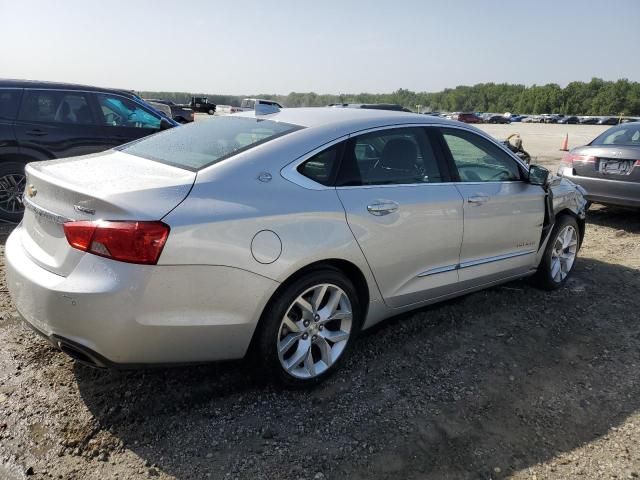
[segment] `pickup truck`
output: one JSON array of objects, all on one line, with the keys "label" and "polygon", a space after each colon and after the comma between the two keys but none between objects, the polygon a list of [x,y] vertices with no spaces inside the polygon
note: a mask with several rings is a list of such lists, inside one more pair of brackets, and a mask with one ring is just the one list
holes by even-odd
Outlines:
[{"label": "pickup truck", "polygon": [[154,99],[149,100],[150,101],[167,106],[171,112],[171,117],[177,122],[182,124],[192,122],[194,121],[194,114],[193,110],[189,107],[184,105],[180,105],[168,100]]},{"label": "pickup truck", "polygon": [[216,110],[216,105],[208,102],[208,97],[191,97],[191,101],[189,106],[194,112],[198,112],[207,113],[213,116]]}]

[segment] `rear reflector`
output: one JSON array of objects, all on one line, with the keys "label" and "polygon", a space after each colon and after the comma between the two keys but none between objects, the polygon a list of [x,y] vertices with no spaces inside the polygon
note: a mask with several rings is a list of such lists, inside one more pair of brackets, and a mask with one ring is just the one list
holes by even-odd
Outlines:
[{"label": "rear reflector", "polygon": [[97,255],[128,263],[145,264],[152,265],[156,264],[166,242],[170,229],[168,225],[157,221],[76,221],[64,223],[63,227],[68,243],[74,248]]}]

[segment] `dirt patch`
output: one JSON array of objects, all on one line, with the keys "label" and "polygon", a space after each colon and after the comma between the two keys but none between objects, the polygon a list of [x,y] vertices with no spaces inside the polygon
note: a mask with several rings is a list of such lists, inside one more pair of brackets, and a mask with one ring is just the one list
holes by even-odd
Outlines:
[{"label": "dirt patch", "polygon": [[393,319],[361,337],[343,369],[318,389],[302,392],[284,391],[252,382],[243,363],[131,372],[98,371],[79,366],[32,333],[16,319],[2,279],[0,293],[0,477],[82,479],[129,478],[371,479],[488,478],[634,478],[640,475],[640,322],[640,217],[639,213],[598,207],[589,215],[586,238],[573,278],[559,292],[540,292],[521,280]]}]

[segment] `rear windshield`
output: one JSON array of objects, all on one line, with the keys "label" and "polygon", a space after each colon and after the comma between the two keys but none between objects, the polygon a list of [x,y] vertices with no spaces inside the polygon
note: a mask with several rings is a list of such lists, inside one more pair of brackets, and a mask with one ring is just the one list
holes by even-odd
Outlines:
[{"label": "rear windshield", "polygon": [[224,116],[198,121],[189,125],[176,127],[158,134],[130,143],[117,148],[127,153],[186,169],[195,171],[216,163],[251,148],[301,128],[300,126],[268,120],[245,117]]},{"label": "rear windshield", "polygon": [[640,123],[633,122],[621,125],[610,129],[606,131],[594,140],[590,145],[603,145],[640,146]]}]

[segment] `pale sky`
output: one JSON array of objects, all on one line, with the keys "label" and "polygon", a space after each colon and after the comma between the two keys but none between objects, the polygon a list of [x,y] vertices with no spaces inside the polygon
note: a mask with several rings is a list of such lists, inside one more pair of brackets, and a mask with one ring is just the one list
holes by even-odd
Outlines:
[{"label": "pale sky", "polygon": [[22,78],[82,83],[116,88],[232,94],[305,92],[330,93],[389,92],[402,88],[425,92],[483,82],[536,84],[586,81],[595,76],[610,80],[621,78],[640,81],[640,0],[448,0],[444,1],[394,0],[260,0],[0,0],[0,78]]}]

